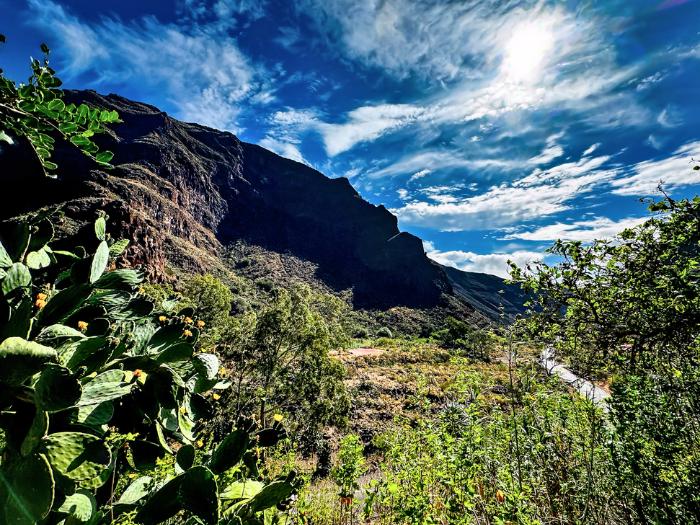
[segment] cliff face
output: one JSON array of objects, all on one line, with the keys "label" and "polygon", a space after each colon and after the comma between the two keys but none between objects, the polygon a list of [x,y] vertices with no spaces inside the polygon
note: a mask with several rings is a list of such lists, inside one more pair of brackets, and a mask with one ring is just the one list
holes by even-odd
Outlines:
[{"label": "cliff face", "polygon": [[132,264],[143,265],[152,278],[163,278],[167,261],[195,270],[206,257],[215,257],[224,245],[240,238],[276,251],[286,251],[317,263],[320,277],[337,289],[352,288],[357,306],[386,307],[398,305],[429,307],[440,303],[442,293],[451,293],[452,287],[443,268],[426,258],[420,239],[398,230],[396,218],[382,206],[375,206],[363,200],[346,179],[330,179],[310,167],[278,156],[256,145],[242,143],[232,134],[174,120],[156,108],[113,95],[105,96],[83,91],[67,93],[70,100],[117,110],[125,123],[113,127],[114,135],[99,139],[100,146],[115,152],[114,170],[104,171],[72,148],[58,148],[55,157],[61,169],[58,180],[43,178],[22,146],[6,147],[0,154],[0,169],[5,185],[22,191],[4,192],[0,220],[45,206],[61,204],[65,214],[63,229],[69,233],[81,229],[102,209],[109,214],[111,231],[133,240],[127,256]]}]

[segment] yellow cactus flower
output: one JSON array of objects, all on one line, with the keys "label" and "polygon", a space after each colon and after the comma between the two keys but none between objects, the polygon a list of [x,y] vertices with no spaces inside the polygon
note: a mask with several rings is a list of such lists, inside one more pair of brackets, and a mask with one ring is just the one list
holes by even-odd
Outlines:
[{"label": "yellow cactus flower", "polygon": [[222,397],[219,394],[215,393],[212,396],[212,398],[216,401],[217,401]]},{"label": "yellow cactus flower", "polygon": [[184,322],[187,324],[191,324],[193,323],[193,319],[189,317],[185,317]]},{"label": "yellow cactus flower", "polygon": [[202,328],[205,326],[205,322],[202,320],[197,320],[196,325],[197,327],[201,329]]},{"label": "yellow cactus flower", "polygon": [[228,371],[225,367],[221,366],[219,370],[219,375],[223,377],[227,376],[229,372]]},{"label": "yellow cactus flower", "polygon": [[167,317],[164,315],[160,315],[158,318],[159,322],[164,323],[167,321]]},{"label": "yellow cactus flower", "polygon": [[184,407],[180,407],[179,412],[184,415],[187,414],[187,411],[186,407],[182,406]]},{"label": "yellow cactus flower", "polygon": [[198,448],[202,448],[204,445],[203,439],[202,441],[201,439],[197,441],[196,444]]},{"label": "yellow cactus flower", "polygon": [[34,304],[36,308],[41,309],[46,306],[46,301],[41,299],[37,299]]},{"label": "yellow cactus flower", "polygon": [[277,413],[273,415],[273,420],[277,422],[282,422],[284,418],[282,414]]},{"label": "yellow cactus flower", "polygon": [[193,334],[190,330],[186,329],[183,332],[183,336],[186,337],[192,337],[193,335]]},{"label": "yellow cactus flower", "polygon": [[77,325],[79,330],[82,332],[84,332],[86,331],[88,327],[88,323],[84,321],[78,321]]}]

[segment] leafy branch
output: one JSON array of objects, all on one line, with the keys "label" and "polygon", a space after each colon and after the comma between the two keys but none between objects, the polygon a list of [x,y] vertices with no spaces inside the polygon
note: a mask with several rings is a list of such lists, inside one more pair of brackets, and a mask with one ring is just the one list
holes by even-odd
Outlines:
[{"label": "leafy branch", "polygon": [[[13,145],[14,138],[25,137],[41,164],[44,175],[53,177],[57,166],[51,159],[57,137],[71,143],[100,165],[110,169],[113,152],[101,150],[93,140],[94,136],[108,131],[105,125],[121,122],[118,112],[91,107],[86,104],[66,104],[63,99],[62,82],[49,65],[50,50],[46,44],[40,45],[44,60],[39,60],[32,58],[30,62],[32,73],[27,82],[18,84],[4,76],[4,72],[0,68],[0,140]],[[5,36],[0,33],[0,43],[5,43]]]}]

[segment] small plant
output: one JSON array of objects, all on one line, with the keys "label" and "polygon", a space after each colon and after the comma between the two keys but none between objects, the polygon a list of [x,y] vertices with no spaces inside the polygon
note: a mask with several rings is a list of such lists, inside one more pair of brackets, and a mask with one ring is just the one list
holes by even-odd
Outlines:
[{"label": "small plant", "polygon": [[349,506],[352,502],[355,492],[359,488],[358,481],[359,477],[365,472],[365,461],[363,453],[364,449],[362,442],[358,435],[354,434],[349,434],[341,440],[338,454],[337,463],[331,470],[331,477],[338,487],[342,506]]}]

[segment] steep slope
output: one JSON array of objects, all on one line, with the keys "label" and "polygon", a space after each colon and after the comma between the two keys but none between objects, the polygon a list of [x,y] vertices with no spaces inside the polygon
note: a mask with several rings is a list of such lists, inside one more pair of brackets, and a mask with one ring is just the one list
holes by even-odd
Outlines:
[{"label": "steep slope", "polygon": [[453,294],[472,306],[479,311],[490,318],[497,319],[501,312],[501,306],[507,316],[512,317],[524,311],[523,305],[526,299],[526,295],[518,286],[505,284],[504,279],[500,277],[488,274],[462,271],[451,267],[443,267],[452,286]]},{"label": "steep slope", "polygon": [[275,155],[259,146],[243,143],[230,133],[177,121],[156,108],[114,95],[102,96],[94,92],[69,92],[68,99],[117,110],[125,123],[115,126],[113,136],[99,139],[102,146],[115,152],[116,169],[104,172],[71,148],[60,148],[55,155],[61,169],[58,180],[43,179],[32,165],[30,156],[20,147],[6,148],[0,158],[0,169],[7,184],[32,191],[18,192],[2,206],[0,214],[3,219],[48,205],[62,205],[65,214],[64,229],[71,234],[101,210],[105,210],[120,233],[134,240],[128,255],[131,263],[143,265],[153,278],[164,278],[167,262],[195,270],[205,264],[208,257],[215,257],[223,245],[240,238],[276,251],[287,251],[317,263],[319,276],[336,289],[352,289],[356,306],[384,308],[399,305],[422,307],[435,306],[451,288],[443,269],[426,257],[419,238],[398,230],[396,218],[382,206],[375,206],[363,200],[346,179],[330,179],[310,167]]}]

